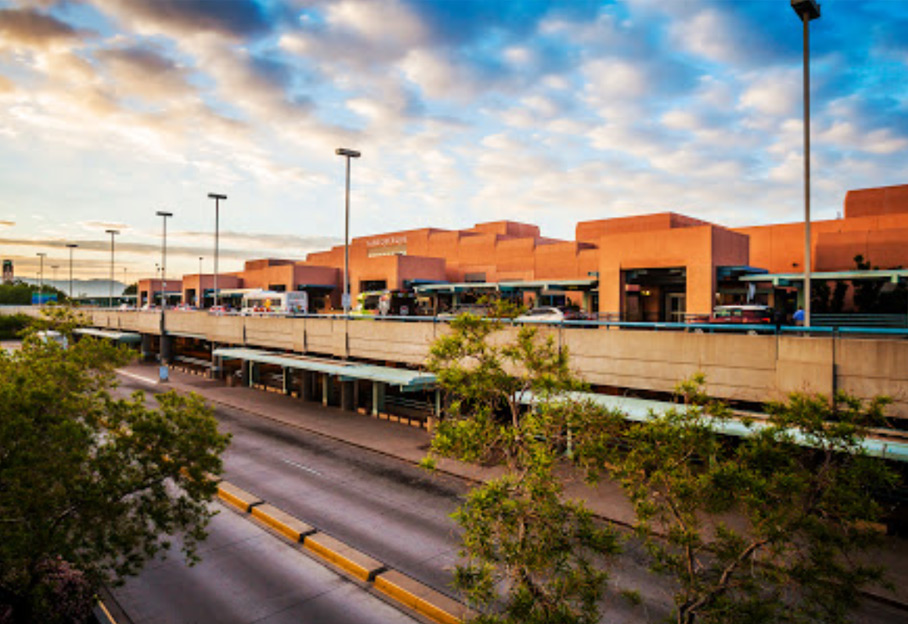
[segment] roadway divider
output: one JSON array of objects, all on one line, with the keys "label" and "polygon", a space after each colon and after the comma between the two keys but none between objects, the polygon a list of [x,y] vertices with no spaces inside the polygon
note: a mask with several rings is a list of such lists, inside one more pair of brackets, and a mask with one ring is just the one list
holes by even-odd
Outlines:
[{"label": "roadway divider", "polygon": [[305,522],[226,481],[218,483],[218,496],[240,512],[247,514],[282,537],[302,547],[339,570],[372,586],[376,591],[404,607],[440,624],[458,624],[476,614],[461,603],[395,570],[389,568],[379,561],[333,537],[319,531]]},{"label": "roadway divider", "polygon": [[251,511],[253,507],[265,503],[262,499],[256,497],[250,493],[226,481],[222,481],[218,486],[218,494],[220,498],[229,503],[243,512],[247,513]]},{"label": "roadway divider", "polygon": [[316,532],[315,528],[283,511],[267,503],[263,503],[252,508],[251,515],[295,543],[302,542],[305,537]]},{"label": "roadway divider", "polygon": [[387,569],[382,563],[330,536],[322,533],[305,536],[303,543],[304,547],[356,577],[363,581],[370,582],[374,581],[376,574]]},{"label": "roadway divider", "polygon": [[471,615],[466,607],[462,604],[413,579],[394,570],[387,570],[375,578],[375,588],[389,597],[411,608],[415,611],[437,622],[445,624],[458,624]]}]

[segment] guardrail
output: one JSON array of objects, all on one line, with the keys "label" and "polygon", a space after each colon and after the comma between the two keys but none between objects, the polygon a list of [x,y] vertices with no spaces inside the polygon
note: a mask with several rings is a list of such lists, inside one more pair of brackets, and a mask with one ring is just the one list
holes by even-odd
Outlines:
[{"label": "guardrail", "polygon": [[[606,314],[607,319],[585,320],[534,320],[516,321],[512,319],[496,319],[507,325],[534,325],[561,328],[598,328],[706,333],[718,333],[811,335],[841,337],[868,335],[879,337],[908,337],[908,319],[902,315],[835,315],[836,319],[849,318],[856,322],[854,326],[828,322],[825,317],[818,315],[817,324],[807,327],[796,325],[782,325],[755,323],[713,323],[700,321],[696,315],[683,322],[647,322],[612,320],[610,314]],[[212,317],[267,318],[284,319],[288,318],[346,320],[353,322],[375,322],[390,321],[414,323],[448,324],[454,319],[447,317],[407,315],[369,315],[334,313],[292,314],[264,313],[243,314],[238,311],[224,312],[210,312],[203,310],[179,310],[171,308],[166,310],[167,314],[206,314]],[[161,308],[151,310],[93,307],[83,309],[87,312],[107,312],[149,314],[160,314]],[[0,306],[0,313],[23,313],[35,315],[41,306]],[[893,327],[891,317],[900,318],[906,325],[902,327]],[[877,323],[872,320],[883,316]]]}]

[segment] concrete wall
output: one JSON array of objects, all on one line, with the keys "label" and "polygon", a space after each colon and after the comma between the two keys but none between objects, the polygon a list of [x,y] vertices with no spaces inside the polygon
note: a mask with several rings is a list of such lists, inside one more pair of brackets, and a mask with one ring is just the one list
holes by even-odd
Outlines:
[{"label": "concrete wall", "polygon": [[[572,328],[551,330],[561,344],[570,350],[572,366],[582,378],[594,384],[667,392],[672,390],[677,382],[699,370],[707,374],[709,394],[722,398],[761,402],[785,397],[786,393],[797,390],[830,394],[834,387],[865,398],[885,393],[895,399],[889,413],[895,417],[908,418],[908,340],[723,334]],[[169,312],[167,318],[168,331],[208,337],[216,343],[289,350],[324,355],[343,356],[346,349],[343,318],[278,318],[219,316],[196,312]],[[349,320],[350,357],[421,365],[434,339],[448,330],[445,323]],[[130,312],[91,312],[95,326],[157,334],[159,325],[159,314]],[[506,335],[514,333],[516,328],[506,328]]]}]

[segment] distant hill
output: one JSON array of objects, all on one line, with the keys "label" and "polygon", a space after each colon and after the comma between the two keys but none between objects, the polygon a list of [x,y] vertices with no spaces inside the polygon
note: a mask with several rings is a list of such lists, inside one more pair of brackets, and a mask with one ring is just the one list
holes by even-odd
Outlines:
[{"label": "distant hill", "polygon": [[[110,294],[111,286],[110,280],[97,279],[87,280],[83,280],[73,279],[73,294],[75,297],[86,296],[90,297],[97,296],[106,296]],[[67,294],[69,293],[69,279],[65,280],[44,280],[44,284],[52,286]],[[127,285],[118,281],[114,281],[112,290],[114,297],[121,294]],[[22,281],[31,284],[38,284],[39,280],[31,278],[18,278]]]}]

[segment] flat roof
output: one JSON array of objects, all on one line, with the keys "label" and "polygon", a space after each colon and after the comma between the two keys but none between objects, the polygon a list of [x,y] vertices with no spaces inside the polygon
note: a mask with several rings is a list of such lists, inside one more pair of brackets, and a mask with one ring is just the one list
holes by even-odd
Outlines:
[{"label": "flat roof", "polygon": [[227,359],[237,359],[275,365],[294,369],[321,372],[350,380],[361,379],[376,381],[398,387],[403,391],[415,391],[427,389],[434,386],[436,379],[434,374],[418,371],[352,362],[307,357],[294,354],[280,353],[244,348],[218,348],[213,351],[213,355]]},{"label": "flat roof", "polygon": [[[585,392],[571,392],[566,394],[569,399],[581,401],[588,400],[606,409],[623,412],[628,420],[640,422],[651,419],[654,414],[660,414],[670,409],[684,408],[683,405],[667,402],[607,395]],[[901,462],[908,462],[908,442],[904,442],[874,438],[866,438],[861,445],[868,455]],[[749,427],[739,420],[732,419],[725,421],[714,420],[712,424],[717,432],[738,437],[750,436],[757,429],[767,425],[756,418]],[[791,430],[794,440],[802,446],[813,446],[807,436],[798,430]],[[522,398],[523,404],[531,404],[536,400],[531,392],[526,392]]]}]

